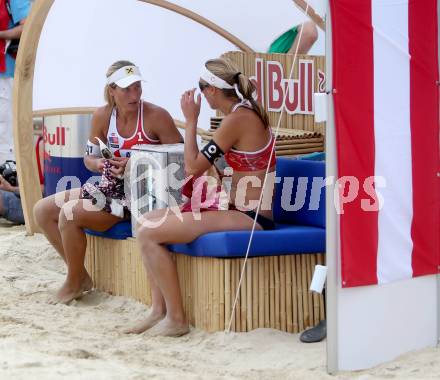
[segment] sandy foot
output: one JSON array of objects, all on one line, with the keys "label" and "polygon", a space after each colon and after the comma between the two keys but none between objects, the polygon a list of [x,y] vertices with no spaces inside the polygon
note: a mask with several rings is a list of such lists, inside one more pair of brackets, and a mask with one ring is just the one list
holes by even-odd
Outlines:
[{"label": "sandy foot", "polygon": [[48,302],[52,304],[59,304],[57,303],[65,304],[69,304],[72,300],[77,299],[83,296],[86,292],[90,291],[93,287],[93,283],[91,278],[87,275],[81,283],[79,287],[72,287],[69,283],[65,282],[62,287],[61,287],[53,298]]},{"label": "sandy foot", "polygon": [[121,331],[126,334],[139,334],[144,332],[150,329],[162,320],[165,316],[164,314],[150,313],[146,318],[131,326]]},{"label": "sandy foot", "polygon": [[190,328],[188,323],[186,322],[183,324],[177,324],[167,318],[163,319],[152,328],[148,331],[148,335],[151,336],[177,337],[183,336],[190,332]]}]

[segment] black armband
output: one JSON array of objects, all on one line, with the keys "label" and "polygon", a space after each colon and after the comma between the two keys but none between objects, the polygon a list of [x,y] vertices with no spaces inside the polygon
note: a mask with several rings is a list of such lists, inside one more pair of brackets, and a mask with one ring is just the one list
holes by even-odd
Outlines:
[{"label": "black armband", "polygon": [[224,153],[218,145],[212,140],[211,140],[202,148],[201,152],[208,160],[213,165],[215,161],[220,158],[224,155]]}]

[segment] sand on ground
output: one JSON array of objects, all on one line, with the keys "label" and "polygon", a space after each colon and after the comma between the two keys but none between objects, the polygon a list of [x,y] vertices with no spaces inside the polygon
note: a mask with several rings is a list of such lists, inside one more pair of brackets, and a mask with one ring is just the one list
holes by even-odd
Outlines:
[{"label": "sand on ground", "polygon": [[0,219],[0,379],[69,379],[280,379],[440,379],[440,349],[432,348],[404,355],[392,362],[364,371],[339,373],[336,377],[326,374],[326,342],[305,345],[299,341],[299,336],[270,329],[260,329],[247,333],[207,333],[194,328],[189,335],[179,338],[167,338],[124,335],[121,331],[124,326],[137,320],[147,313],[148,307],[128,298],[111,296],[102,292],[94,291],[69,305],[52,305],[47,303],[51,295],[63,281],[66,267],[42,234],[27,236],[23,226],[13,226]]}]

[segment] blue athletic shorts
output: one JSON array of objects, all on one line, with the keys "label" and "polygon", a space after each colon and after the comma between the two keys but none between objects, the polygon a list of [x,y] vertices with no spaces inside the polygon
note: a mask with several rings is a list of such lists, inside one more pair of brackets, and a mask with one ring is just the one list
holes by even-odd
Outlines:
[{"label": "blue athletic shorts", "polygon": [[1,202],[3,206],[4,213],[0,216],[12,222],[20,224],[24,224],[24,218],[21,203],[20,197],[15,193],[2,190],[0,190],[0,194]]}]

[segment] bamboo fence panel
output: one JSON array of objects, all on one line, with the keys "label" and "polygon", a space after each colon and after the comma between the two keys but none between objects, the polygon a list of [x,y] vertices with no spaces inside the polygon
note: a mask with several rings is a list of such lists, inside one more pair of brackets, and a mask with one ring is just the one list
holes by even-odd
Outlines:
[{"label": "bamboo fence panel", "polygon": [[280,290],[280,326],[277,328],[283,331],[287,331],[286,316],[286,268],[285,263],[286,257],[284,256],[280,256],[279,259],[280,264],[279,265]]},{"label": "bamboo fence panel", "polygon": [[258,258],[256,258],[252,260],[252,301],[253,302],[252,306],[252,325],[254,329],[258,328],[260,326],[259,323],[259,306],[260,308],[259,299],[258,274]]},{"label": "bamboo fence panel", "polygon": [[[325,317],[323,299],[322,295],[310,294],[308,290],[315,263],[324,263],[324,254],[298,254],[293,255],[249,258],[247,264],[232,321],[231,330],[242,332],[264,327],[270,327],[289,332],[297,333],[305,328],[316,324]],[[191,324],[206,331],[221,331],[228,326],[244,260],[240,259],[223,259],[200,257],[194,257],[177,254],[173,256],[176,264],[183,303],[186,315]],[[146,273],[134,239],[120,241],[88,236],[88,241],[85,264],[97,288],[114,294],[132,297],[146,304],[151,304],[151,291]]]}]

